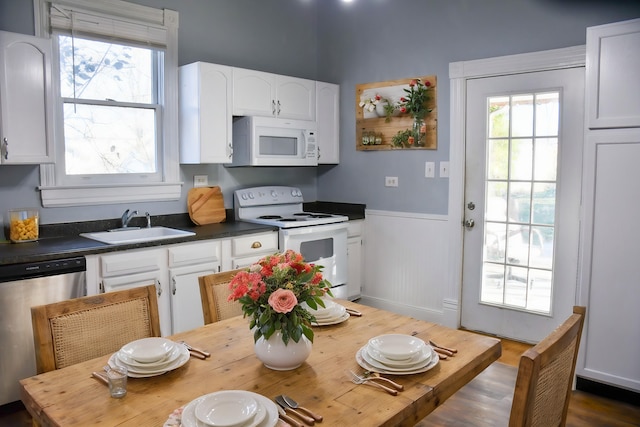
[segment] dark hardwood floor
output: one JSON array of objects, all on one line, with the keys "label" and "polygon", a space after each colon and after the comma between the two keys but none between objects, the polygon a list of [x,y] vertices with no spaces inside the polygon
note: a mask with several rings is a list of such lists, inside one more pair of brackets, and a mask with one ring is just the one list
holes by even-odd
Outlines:
[{"label": "dark hardwood floor", "polygon": [[[498,405],[505,408],[505,413],[509,412],[515,380],[515,375],[509,375],[517,369],[520,356],[530,345],[502,339],[503,352],[501,358],[479,375],[446,403],[456,402],[460,404],[460,411],[464,412],[464,399],[476,399],[486,400],[488,405]],[[567,422],[567,427],[640,427],[640,407],[581,391],[574,391],[570,404]],[[437,408],[433,414],[421,421],[417,426],[437,427],[441,426],[454,427],[488,427],[507,426],[508,420],[496,417],[494,413],[502,411],[492,411],[494,418],[474,418],[474,414],[469,414],[465,422],[454,422],[439,417]],[[0,407],[0,427],[28,427],[32,425],[30,416],[19,402]],[[321,425],[332,427],[330,423],[325,422]],[[505,381],[505,377],[514,379]]]}]

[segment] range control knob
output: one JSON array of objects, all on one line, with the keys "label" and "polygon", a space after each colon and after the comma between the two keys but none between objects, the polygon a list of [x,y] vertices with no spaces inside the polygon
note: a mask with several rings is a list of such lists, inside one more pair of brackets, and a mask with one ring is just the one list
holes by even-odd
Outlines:
[{"label": "range control knob", "polygon": [[274,190],[271,191],[271,196],[274,198],[276,198],[278,194],[276,194],[278,193]]},{"label": "range control knob", "polygon": [[249,199],[254,199],[254,196],[252,192],[249,192],[248,195]]}]

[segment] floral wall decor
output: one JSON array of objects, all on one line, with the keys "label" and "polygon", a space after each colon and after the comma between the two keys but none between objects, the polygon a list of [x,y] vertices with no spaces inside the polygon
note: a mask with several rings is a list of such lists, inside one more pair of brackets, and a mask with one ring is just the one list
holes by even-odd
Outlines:
[{"label": "floral wall decor", "polygon": [[356,150],[424,149],[437,149],[437,100],[436,75],[379,82],[356,85]]}]

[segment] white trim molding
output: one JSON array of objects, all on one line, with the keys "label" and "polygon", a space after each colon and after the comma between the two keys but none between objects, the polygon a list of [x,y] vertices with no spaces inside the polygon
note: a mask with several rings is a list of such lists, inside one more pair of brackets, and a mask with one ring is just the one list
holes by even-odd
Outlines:
[{"label": "white trim molding", "polygon": [[463,225],[464,219],[465,148],[466,140],[466,86],[468,80],[489,77],[585,66],[586,46],[573,47],[476,60],[450,63],[449,67],[450,91],[450,168],[448,203],[448,237],[450,241],[448,263],[448,276],[444,293],[443,308],[445,325],[451,327],[460,327],[460,321],[464,233]]}]

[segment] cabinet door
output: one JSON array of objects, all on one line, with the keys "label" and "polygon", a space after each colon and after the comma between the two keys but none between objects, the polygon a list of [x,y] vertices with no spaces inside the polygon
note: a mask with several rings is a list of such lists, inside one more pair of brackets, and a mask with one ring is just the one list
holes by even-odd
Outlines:
[{"label": "cabinet door", "polygon": [[179,99],[180,103],[179,113],[180,123],[180,162],[184,164],[201,164],[230,163],[232,159],[232,68],[225,66],[198,62],[180,67],[179,75],[180,85]]},{"label": "cabinet door", "polygon": [[172,269],[169,270],[171,293],[171,314],[172,332],[173,334],[196,328],[204,325],[204,320],[198,278],[201,276],[212,274],[219,271],[219,263],[213,261],[212,263]]},{"label": "cabinet door", "polygon": [[[580,255],[579,300],[581,305],[587,306],[587,310],[577,375],[640,392],[640,311],[637,304],[640,299],[640,288],[637,281],[640,276],[640,245],[640,229],[634,226],[637,213],[640,209],[640,200],[637,196],[640,177],[637,161],[640,157],[640,129],[593,130],[588,132],[585,153],[583,192],[583,216]],[[610,357],[612,348],[616,349],[615,358]]]},{"label": "cabinet door", "polygon": [[316,103],[317,105],[316,112],[318,150],[318,164],[339,164],[339,86],[335,84],[320,82],[316,82]]},{"label": "cabinet door", "polygon": [[587,28],[587,63],[586,74],[587,84],[586,99],[588,118],[588,124],[590,128],[640,127],[640,19]]},{"label": "cabinet door", "polygon": [[50,163],[54,161],[53,144],[53,104],[51,84],[51,40],[0,31],[0,112],[1,164],[29,164]]},{"label": "cabinet door", "polygon": [[154,284],[157,291],[161,331],[163,336],[171,335],[171,311],[168,288],[167,252],[165,248],[155,248],[151,249],[129,250],[100,256],[101,291],[105,292]]},{"label": "cabinet door", "polygon": [[253,115],[264,116],[276,116],[276,74],[238,68],[233,68],[233,115],[242,116],[249,116]]},{"label": "cabinet door", "polygon": [[316,121],[316,85],[315,81],[287,76],[277,76],[276,103],[276,113],[278,117],[284,118]]}]

